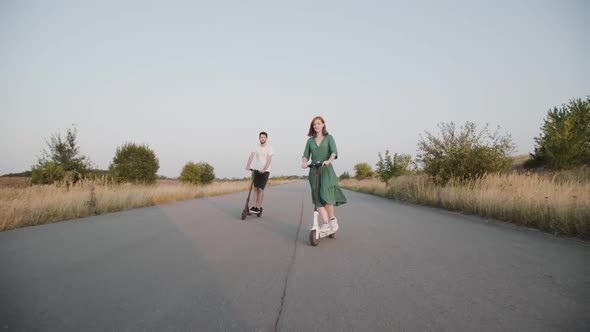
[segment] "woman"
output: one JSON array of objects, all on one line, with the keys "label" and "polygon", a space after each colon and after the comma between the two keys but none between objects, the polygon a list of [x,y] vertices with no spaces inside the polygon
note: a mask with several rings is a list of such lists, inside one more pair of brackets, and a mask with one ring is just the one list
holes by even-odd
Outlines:
[{"label": "woman", "polygon": [[[321,226],[321,231],[327,231],[331,229],[335,232],[338,228],[337,220],[334,214],[334,207],[346,203],[346,199],[338,183],[338,179],[333,168],[332,163],[337,157],[337,151],[335,142],[333,136],[328,134],[324,119],[320,116],[315,116],[312,121],[309,128],[307,141],[303,155],[302,166],[304,169],[309,167],[308,162],[311,156],[312,163],[322,162],[322,166],[320,169],[320,174],[319,195],[317,204],[320,213],[324,222]],[[315,174],[310,168],[309,177],[309,181],[311,186],[312,200],[315,204]]]}]

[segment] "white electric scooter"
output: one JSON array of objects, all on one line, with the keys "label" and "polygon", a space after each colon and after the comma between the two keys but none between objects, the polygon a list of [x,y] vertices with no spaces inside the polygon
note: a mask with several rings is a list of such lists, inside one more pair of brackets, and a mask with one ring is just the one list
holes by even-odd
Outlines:
[{"label": "white electric scooter", "polygon": [[325,237],[334,238],[336,231],[333,231],[331,227],[326,231],[321,231],[319,225],[318,219],[319,217],[319,213],[317,209],[317,202],[319,198],[320,170],[319,170],[322,165],[321,161],[308,166],[314,168],[315,176],[315,190],[314,197],[315,195],[314,205],[313,222],[312,227],[310,231],[309,238],[311,246],[318,246],[320,239]]}]

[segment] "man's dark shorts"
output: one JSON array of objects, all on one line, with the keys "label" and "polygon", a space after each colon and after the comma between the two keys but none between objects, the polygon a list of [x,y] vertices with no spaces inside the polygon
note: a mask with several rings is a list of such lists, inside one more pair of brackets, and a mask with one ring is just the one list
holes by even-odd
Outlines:
[{"label": "man's dark shorts", "polygon": [[270,172],[269,173],[268,171],[263,173],[259,172],[254,172],[254,187],[257,188],[264,190],[268,180]]}]

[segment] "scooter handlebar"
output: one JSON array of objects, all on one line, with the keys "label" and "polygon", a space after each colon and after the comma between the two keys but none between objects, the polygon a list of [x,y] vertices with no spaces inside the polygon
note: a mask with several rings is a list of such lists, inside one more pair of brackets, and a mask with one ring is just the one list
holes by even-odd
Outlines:
[{"label": "scooter handlebar", "polygon": [[315,162],[317,163],[312,163],[308,165],[311,168],[319,168],[323,166],[323,163],[321,162]]}]

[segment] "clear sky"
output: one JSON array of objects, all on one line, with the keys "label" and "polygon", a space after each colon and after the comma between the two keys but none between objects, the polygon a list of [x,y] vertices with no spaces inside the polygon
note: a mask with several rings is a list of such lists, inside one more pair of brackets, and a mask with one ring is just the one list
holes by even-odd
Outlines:
[{"label": "clear sky", "polygon": [[438,132],[438,123],[471,121],[481,126],[487,123],[511,134],[520,154],[530,153],[547,110],[590,93],[590,1],[318,1],[26,1],[0,0],[0,174],[29,170],[53,133],[62,132],[76,124],[81,152],[90,157],[96,168],[107,169],[117,147],[126,142],[146,143],[158,154],[161,175],[177,177],[186,161],[205,161],[214,166],[217,177],[247,177],[244,168],[259,131],[267,131],[276,153],[272,167],[273,175],[303,175],[300,162],[311,118],[322,114],[341,154],[334,164],[337,173],[351,172],[358,161],[375,165],[380,151],[415,154],[420,134]]}]

